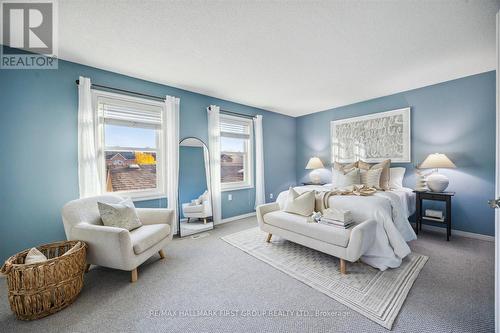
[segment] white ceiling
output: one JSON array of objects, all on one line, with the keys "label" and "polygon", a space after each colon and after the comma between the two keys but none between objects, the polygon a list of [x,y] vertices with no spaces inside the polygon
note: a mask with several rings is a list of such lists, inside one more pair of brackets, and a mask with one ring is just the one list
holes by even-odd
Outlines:
[{"label": "white ceiling", "polygon": [[59,0],[59,54],[60,58],[257,107],[293,116],[306,114],[495,69],[495,15],[500,6],[498,1],[480,0],[418,1],[196,1],[117,1]]}]

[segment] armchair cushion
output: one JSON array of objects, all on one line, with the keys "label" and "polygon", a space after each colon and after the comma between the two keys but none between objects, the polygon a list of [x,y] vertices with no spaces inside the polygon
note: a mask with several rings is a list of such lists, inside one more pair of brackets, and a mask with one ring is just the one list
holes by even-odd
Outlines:
[{"label": "armchair cushion", "polygon": [[171,230],[169,224],[153,224],[149,225],[144,225],[134,230],[130,231],[130,237],[132,244],[134,253],[138,254],[142,253],[151,247],[158,243],[169,235]]},{"label": "armchair cushion", "polygon": [[198,205],[194,205],[186,204],[188,205],[183,205],[183,212],[186,213],[199,213],[203,212],[204,206],[203,204]]}]

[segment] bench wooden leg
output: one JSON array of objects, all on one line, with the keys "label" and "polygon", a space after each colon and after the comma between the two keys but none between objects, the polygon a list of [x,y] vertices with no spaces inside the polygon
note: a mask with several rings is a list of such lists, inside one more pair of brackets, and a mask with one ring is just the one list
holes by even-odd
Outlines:
[{"label": "bench wooden leg", "polygon": [[340,259],[340,270],[341,274],[346,274],[346,261],[344,259]]},{"label": "bench wooden leg", "polygon": [[137,281],[138,277],[137,267],[136,269],[135,267],[135,269],[131,271],[131,281],[132,283]]},{"label": "bench wooden leg", "polygon": [[158,252],[158,253],[161,259],[164,259],[165,258],[165,254],[163,249]]},{"label": "bench wooden leg", "polygon": [[266,242],[270,243],[272,236],[271,232],[270,234],[269,232],[268,235],[266,239]]}]

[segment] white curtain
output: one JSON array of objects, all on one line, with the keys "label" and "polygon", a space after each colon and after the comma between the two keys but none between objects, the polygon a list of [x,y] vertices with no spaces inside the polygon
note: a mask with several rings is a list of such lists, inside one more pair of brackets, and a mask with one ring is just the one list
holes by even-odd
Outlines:
[{"label": "white curtain", "polygon": [[203,146],[203,150],[204,164],[206,180],[207,188],[208,191],[211,192],[210,183],[211,183],[210,178],[211,178],[210,171],[210,159],[209,152],[206,146]]},{"label": "white curtain", "polygon": [[213,219],[215,224],[220,223],[221,221],[221,186],[220,143],[220,110],[218,106],[212,105],[207,109],[208,115],[208,129],[209,145],[211,184],[211,189],[213,213]]},{"label": "white curtain", "polygon": [[166,96],[165,102],[166,108],[166,128],[164,133],[165,141],[165,148],[166,152],[165,157],[165,184],[167,200],[169,209],[173,209],[176,223],[173,226],[173,234],[177,233],[178,201],[178,181],[179,159],[179,117],[180,99],[172,96]]},{"label": "white curtain", "polygon": [[95,115],[92,105],[91,79],[79,76],[78,95],[79,93],[78,102],[78,164],[79,190],[80,198],[92,196],[101,194],[102,190],[98,168],[97,150],[95,136]]},{"label": "white curtain", "polygon": [[265,188],[264,165],[263,138],[262,115],[257,115],[254,119],[255,150],[255,155],[256,159],[255,166],[256,164],[255,181],[256,189],[255,206],[257,206],[265,203],[266,199],[265,194]]}]

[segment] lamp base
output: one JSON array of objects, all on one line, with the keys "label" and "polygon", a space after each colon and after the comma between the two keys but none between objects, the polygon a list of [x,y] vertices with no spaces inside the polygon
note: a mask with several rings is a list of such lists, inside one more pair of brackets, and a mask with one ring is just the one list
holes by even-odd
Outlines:
[{"label": "lamp base", "polygon": [[311,183],[316,184],[320,184],[321,182],[321,175],[318,171],[314,170],[309,174]]},{"label": "lamp base", "polygon": [[442,192],[448,187],[449,181],[449,180],[445,175],[435,172],[428,176],[426,180],[426,184],[429,189],[434,192]]}]

